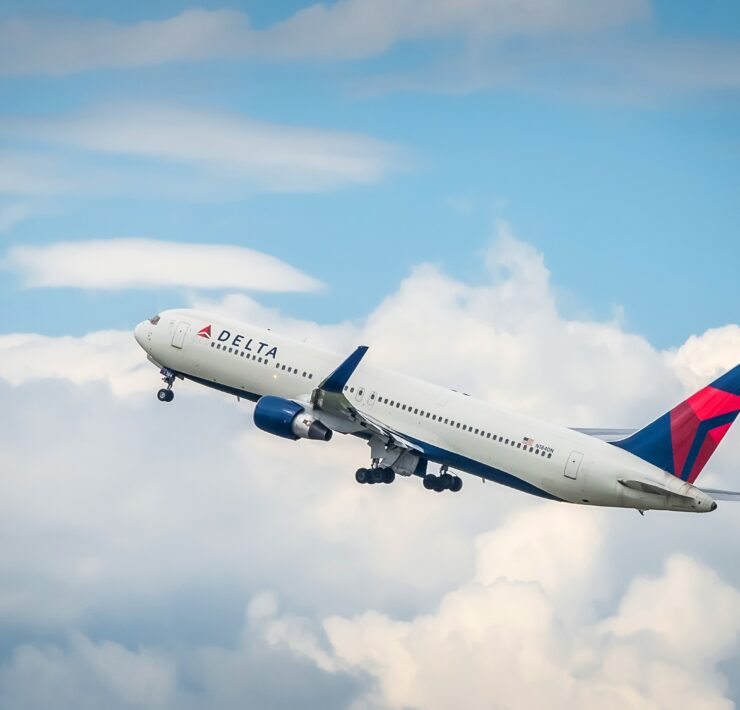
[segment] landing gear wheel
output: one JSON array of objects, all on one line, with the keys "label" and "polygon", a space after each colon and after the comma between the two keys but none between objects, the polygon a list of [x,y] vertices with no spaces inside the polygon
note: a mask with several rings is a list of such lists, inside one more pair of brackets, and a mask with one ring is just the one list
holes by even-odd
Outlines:
[{"label": "landing gear wheel", "polygon": [[450,490],[454,493],[458,492],[462,489],[463,483],[462,479],[458,476],[454,476],[452,485],[450,486]]},{"label": "landing gear wheel", "polygon": [[423,485],[425,489],[430,490],[434,490],[437,481],[437,477],[431,474],[426,474],[423,479]]},{"label": "landing gear wheel", "polygon": [[369,476],[370,470],[363,468],[359,468],[356,472],[355,476],[357,483],[364,484],[369,482]]},{"label": "landing gear wheel", "polygon": [[383,483],[387,484],[391,484],[395,479],[395,473],[392,468],[384,468],[383,471]]},{"label": "landing gear wheel", "polygon": [[162,388],[157,393],[157,397],[159,401],[164,402],[171,402],[174,398],[174,393],[172,390]]},{"label": "landing gear wheel", "polygon": [[373,484],[378,483],[382,483],[384,480],[384,470],[380,468],[375,468],[370,470],[370,480]]}]

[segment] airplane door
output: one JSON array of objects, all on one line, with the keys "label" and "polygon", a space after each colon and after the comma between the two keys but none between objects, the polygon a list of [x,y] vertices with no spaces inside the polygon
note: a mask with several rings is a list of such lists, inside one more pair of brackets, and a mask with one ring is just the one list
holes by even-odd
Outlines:
[{"label": "airplane door", "polygon": [[576,451],[572,451],[569,456],[564,471],[564,476],[574,480],[577,479],[578,473],[580,469],[583,458],[583,453]]},{"label": "airplane door", "polygon": [[375,391],[371,392],[367,402],[368,407],[372,407],[374,405],[377,395]]},{"label": "airplane door", "polygon": [[189,323],[184,321],[180,321],[177,325],[173,335],[171,343],[174,348],[182,349],[185,337],[190,327]]}]

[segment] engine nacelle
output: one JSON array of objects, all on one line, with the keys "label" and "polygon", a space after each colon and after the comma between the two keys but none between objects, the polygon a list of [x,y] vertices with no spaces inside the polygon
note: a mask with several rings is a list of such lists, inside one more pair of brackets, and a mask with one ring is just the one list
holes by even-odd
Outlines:
[{"label": "engine nacelle", "polygon": [[301,438],[326,441],[331,439],[333,432],[321,422],[306,412],[304,407],[294,401],[274,396],[263,396],[257,402],[254,413],[254,421],[257,427],[274,435],[294,440]]}]

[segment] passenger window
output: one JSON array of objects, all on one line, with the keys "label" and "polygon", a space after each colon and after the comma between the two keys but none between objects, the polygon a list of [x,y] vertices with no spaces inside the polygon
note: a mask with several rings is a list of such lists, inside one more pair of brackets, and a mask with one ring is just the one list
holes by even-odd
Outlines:
[{"label": "passenger window", "polygon": [[302,373],[303,378],[304,377],[305,378],[307,374],[305,371]]},{"label": "passenger window", "polygon": [[509,442],[508,438],[507,438],[504,443],[506,444],[510,443]]},{"label": "passenger window", "polygon": [[517,448],[521,448],[521,442],[518,442],[517,444]]},{"label": "passenger window", "polygon": [[241,351],[240,354],[241,357],[244,357],[244,351]]},{"label": "passenger window", "polygon": [[459,429],[461,425],[458,421],[456,424],[456,428],[458,428]]},{"label": "passenger window", "polygon": [[313,377],[312,373],[309,373],[308,378],[311,379],[312,379],[312,375]]},{"label": "passenger window", "polygon": [[418,414],[418,408],[414,408],[414,413],[415,415]]},{"label": "passenger window", "polygon": [[354,393],[354,387],[350,387],[350,393]]},{"label": "passenger window", "polygon": [[404,410],[406,410],[406,406],[404,403],[402,406],[402,410],[406,411]]},{"label": "passenger window", "polygon": [[467,425],[463,425],[462,428],[464,431],[467,430]]}]

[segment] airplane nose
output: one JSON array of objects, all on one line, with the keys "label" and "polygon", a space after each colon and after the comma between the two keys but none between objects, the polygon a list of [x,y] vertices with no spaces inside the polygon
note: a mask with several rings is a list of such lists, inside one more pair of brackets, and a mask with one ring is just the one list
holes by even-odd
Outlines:
[{"label": "airplane nose", "polygon": [[147,341],[147,335],[149,331],[147,326],[149,322],[145,321],[141,321],[135,328],[134,331],[134,335],[137,342],[142,348],[146,349]]}]

